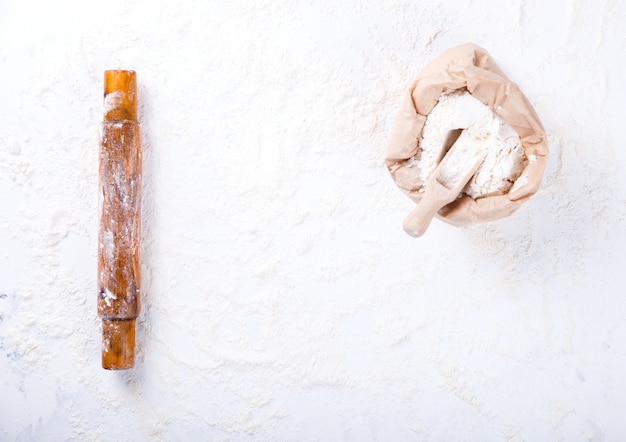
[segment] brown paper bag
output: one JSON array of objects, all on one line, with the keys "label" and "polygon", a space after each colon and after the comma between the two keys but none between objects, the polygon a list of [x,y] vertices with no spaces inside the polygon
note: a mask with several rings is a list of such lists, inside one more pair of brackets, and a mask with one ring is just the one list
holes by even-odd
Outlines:
[{"label": "brown paper bag", "polygon": [[498,116],[514,128],[520,137],[527,158],[533,153],[537,160],[529,163],[519,177],[527,177],[527,182],[508,194],[482,197],[475,200],[466,195],[443,207],[437,215],[441,220],[456,226],[500,219],[513,213],[531,196],[538,190],[545,167],[548,150],[545,132],[534,110],[516,84],[512,83],[496,65],[489,54],[483,49],[472,43],[468,43],[447,50],[432,61],[420,72],[405,98],[394,125],[386,155],[386,165],[398,187],[417,203],[421,200],[423,182],[419,179],[417,167],[407,167],[407,161],[419,152],[422,130],[427,116],[438,102],[442,93],[448,93],[458,90],[466,90],[492,110]]}]

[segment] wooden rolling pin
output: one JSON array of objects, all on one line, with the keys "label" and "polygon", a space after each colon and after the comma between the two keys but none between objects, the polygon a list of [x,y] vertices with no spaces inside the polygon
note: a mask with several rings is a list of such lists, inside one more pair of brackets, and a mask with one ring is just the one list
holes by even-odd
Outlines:
[{"label": "wooden rolling pin", "polygon": [[102,319],[102,367],[113,370],[132,368],[135,356],[135,325],[140,306],[140,249],[142,165],[140,131],[137,119],[137,102],[136,75],[134,71],[112,70],[104,72],[104,110],[99,153],[99,175],[100,209],[98,262],[98,314]]}]

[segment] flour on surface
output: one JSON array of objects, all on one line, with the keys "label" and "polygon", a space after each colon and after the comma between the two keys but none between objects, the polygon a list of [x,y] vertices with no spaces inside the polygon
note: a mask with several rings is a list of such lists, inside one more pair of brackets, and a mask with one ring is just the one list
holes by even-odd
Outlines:
[{"label": "flour on surface", "polygon": [[117,296],[115,295],[107,288],[102,292],[102,296],[106,303],[109,308],[111,305],[111,300],[117,300]]},{"label": "flour on surface", "polygon": [[116,91],[105,95],[104,99],[103,110],[104,113],[107,113],[114,109],[118,108],[122,102],[123,96],[121,91]]},{"label": "flour on surface", "polygon": [[[626,2],[570,2],[570,6],[517,0],[523,23],[511,20],[512,3],[484,1],[282,2],[111,2],[96,11],[85,1],[70,0],[61,8],[54,2],[0,1],[0,64],[8,86],[0,91],[0,194],[3,199],[0,229],[0,334],[3,413],[0,440],[400,440],[429,439],[524,440],[623,440],[626,379],[623,258],[625,179],[618,169],[626,160],[618,129],[624,107],[622,69],[620,30],[626,18]],[[424,62],[470,35],[486,46],[531,100],[546,126],[551,152],[540,192],[513,217],[421,238],[420,246],[401,232],[397,221],[413,203],[390,184],[383,153],[399,100]],[[106,372],[100,367],[101,321],[97,316],[98,190],[98,126],[102,118],[102,69],[127,67],[137,71],[144,148],[142,194],[142,312],[137,321],[136,367],[126,373]],[[565,406],[577,409],[556,428]],[[458,417],[454,422],[441,419],[442,408]],[[409,172],[421,170],[418,157]]]}]

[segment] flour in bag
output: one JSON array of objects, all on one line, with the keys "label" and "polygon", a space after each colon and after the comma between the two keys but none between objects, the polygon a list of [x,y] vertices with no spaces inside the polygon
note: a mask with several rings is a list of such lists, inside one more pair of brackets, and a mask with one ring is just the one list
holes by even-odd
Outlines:
[{"label": "flour in bag", "polygon": [[420,144],[420,151],[410,162],[412,166],[417,168],[420,179],[425,182],[445,154],[444,149],[451,144],[450,135],[461,129],[466,142],[474,143],[473,149],[460,149],[454,153],[455,158],[446,167],[446,177],[452,182],[457,175],[464,175],[475,159],[477,152],[485,152],[486,156],[476,173],[465,188],[463,192],[474,198],[490,195],[507,193],[528,162],[525,156],[519,136],[513,128],[497,116],[485,105],[466,91],[442,94],[438,103],[429,114],[425,123]]}]

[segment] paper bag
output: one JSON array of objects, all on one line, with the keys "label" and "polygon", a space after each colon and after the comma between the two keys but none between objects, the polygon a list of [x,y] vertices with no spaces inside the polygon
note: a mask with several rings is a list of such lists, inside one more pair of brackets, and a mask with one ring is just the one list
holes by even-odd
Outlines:
[{"label": "paper bag", "polygon": [[386,165],[397,186],[418,204],[421,199],[423,183],[419,178],[417,169],[407,161],[419,152],[423,126],[428,115],[437,103],[442,93],[450,93],[457,90],[466,90],[487,106],[499,117],[515,129],[520,137],[526,157],[531,159],[518,179],[524,179],[506,194],[481,197],[474,199],[466,194],[443,207],[436,216],[442,220],[457,227],[480,222],[497,220],[510,215],[538,190],[545,167],[548,150],[545,132],[534,110],[518,87],[505,76],[485,50],[471,43],[446,50],[432,61],[421,71],[407,93],[394,125],[386,155]]}]

